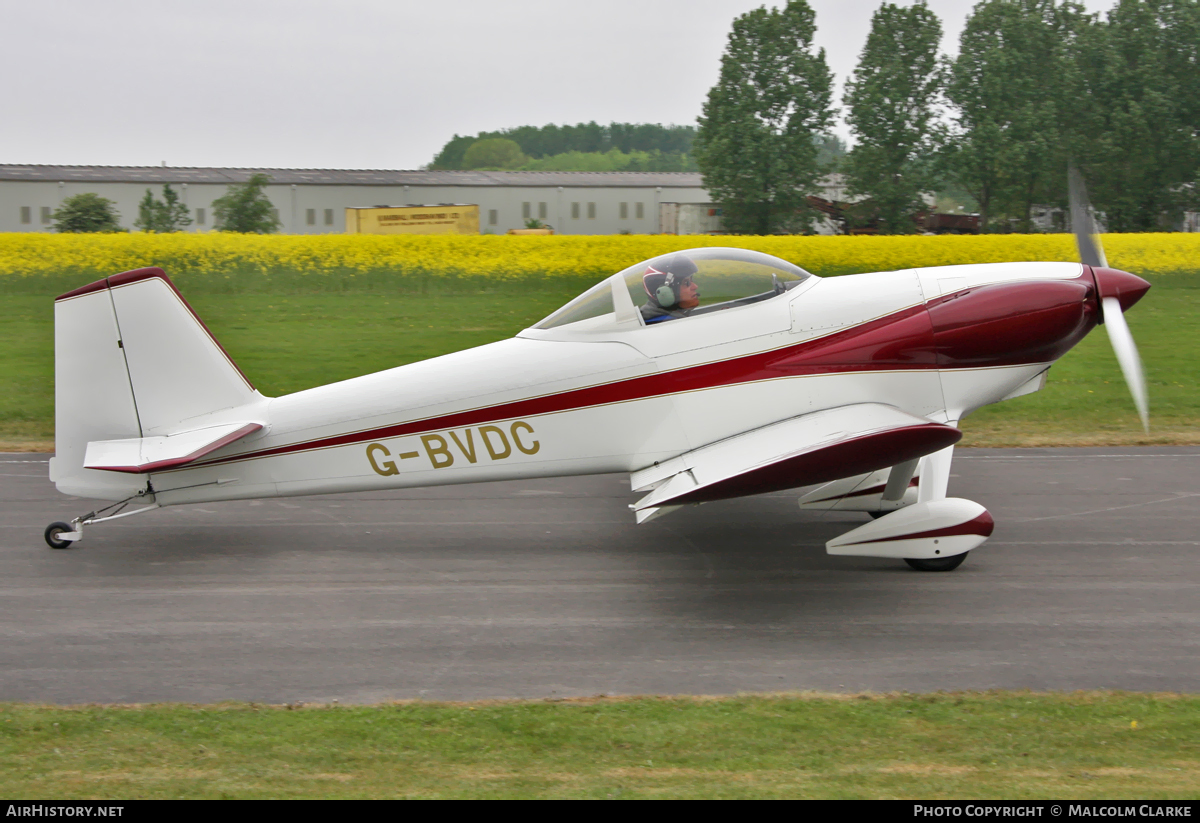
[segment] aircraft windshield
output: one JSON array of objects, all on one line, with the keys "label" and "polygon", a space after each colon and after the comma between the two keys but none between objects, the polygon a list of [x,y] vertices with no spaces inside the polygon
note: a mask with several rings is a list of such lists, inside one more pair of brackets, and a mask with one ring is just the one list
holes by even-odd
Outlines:
[{"label": "aircraft windshield", "polygon": [[[533,328],[550,329],[569,325],[580,330],[598,330],[617,326],[620,306],[614,304],[614,291],[625,290],[632,302],[632,309],[644,325],[655,325],[663,322],[756,303],[783,293],[813,275],[790,263],[763,253],[740,249],[713,247],[672,252],[634,265],[612,276],[569,303]],[[625,302],[622,294],[616,302]]]}]

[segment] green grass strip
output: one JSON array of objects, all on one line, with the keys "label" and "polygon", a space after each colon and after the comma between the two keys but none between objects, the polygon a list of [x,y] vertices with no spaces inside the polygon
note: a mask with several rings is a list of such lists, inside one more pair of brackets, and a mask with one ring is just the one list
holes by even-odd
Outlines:
[{"label": "green grass strip", "polygon": [[0,795],[12,798],[814,798],[1187,799],[1200,795],[1200,697],[1101,692],[1065,694],[992,692],[873,696],[784,695],[717,698],[645,698],[446,704],[417,702],[355,707],[274,707],[250,704],[47,707],[0,703]]}]

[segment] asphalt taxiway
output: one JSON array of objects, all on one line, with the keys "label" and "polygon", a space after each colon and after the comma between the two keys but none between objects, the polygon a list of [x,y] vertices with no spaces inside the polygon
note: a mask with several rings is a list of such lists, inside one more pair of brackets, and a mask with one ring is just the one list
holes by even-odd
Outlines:
[{"label": "asphalt taxiway", "polygon": [[923,691],[1000,688],[1200,691],[1200,447],[958,451],[949,493],[987,505],[998,523],[993,537],[953,573],[916,573],[899,561],[826,557],[824,541],[865,521],[865,515],[801,513],[792,492],[704,505],[637,527],[627,507],[634,499],[625,476],[601,476],[169,508],[93,527],[77,548],[53,552],[42,541],[44,526],[90,510],[89,502],[63,497],[48,483],[46,455],[0,454],[0,699],[57,703],[182,701],[353,702],[656,693],[724,694],[751,691]]}]

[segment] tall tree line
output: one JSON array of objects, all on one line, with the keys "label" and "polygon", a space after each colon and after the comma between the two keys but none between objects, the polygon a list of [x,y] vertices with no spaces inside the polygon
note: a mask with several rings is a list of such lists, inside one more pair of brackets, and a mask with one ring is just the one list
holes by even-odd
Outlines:
[{"label": "tall tree line", "polygon": [[873,201],[879,231],[886,233],[905,233],[915,229],[911,215],[923,206],[922,193],[934,187],[936,181],[932,161],[938,146],[937,112],[945,77],[945,64],[937,55],[942,32],[940,21],[923,2],[907,8],[884,2],[873,16],[872,26],[856,70],[848,82],[844,99],[848,122],[858,138],[844,165],[851,194],[868,196]]},{"label": "tall tree line", "polygon": [[501,138],[515,142],[523,154],[530,158],[540,159],[573,152],[590,153],[605,153],[615,149],[623,153],[642,152],[681,157],[691,152],[696,130],[694,126],[618,123],[603,125],[593,122],[571,125],[526,126],[480,133],[474,136],[454,136],[435,157],[429,169],[462,169],[467,150],[478,141]]},{"label": "tall tree line", "polygon": [[1196,205],[1195,185],[1200,166],[1200,0],[1121,0],[1105,15],[1089,14],[1074,0],[983,0],[967,21],[947,89],[955,129],[945,149],[947,174],[975,195],[985,227],[1029,230],[1033,204],[1063,205],[1064,201],[1067,162],[1079,164],[1090,184],[1090,192],[1110,231],[1171,230],[1187,207]]},{"label": "tall tree line", "polygon": [[694,151],[708,191],[722,205],[725,228],[736,233],[759,234],[808,230],[815,215],[806,205],[805,197],[815,190],[820,173],[818,139],[832,125],[832,74],[827,65],[824,50],[814,46],[815,14],[805,0],[790,0],[780,9],[757,8],[735,19],[721,63],[719,79],[705,100]]},{"label": "tall tree line", "polygon": [[1144,231],[1167,228],[1186,207],[1197,208],[1197,177],[1200,170],[1200,0],[1121,0],[1104,23],[1095,22],[1081,27],[1063,114],[1072,150],[1089,177],[1093,200],[1105,212],[1109,231]]},{"label": "tall tree line", "polygon": [[1078,4],[1053,0],[986,0],[975,7],[961,34],[959,56],[951,63],[946,93],[952,107],[953,127],[944,148],[946,173],[977,200],[983,230],[995,227],[997,217],[1018,218],[1020,229],[1029,230],[1033,203],[1057,202],[1065,196],[1066,163],[1071,151],[1066,138],[1071,126],[1070,68],[1079,32],[1089,21]]},{"label": "tall tree line", "polygon": [[[917,230],[911,215],[922,206],[921,194],[954,184],[977,201],[984,231],[1031,231],[1034,205],[1064,205],[1068,162],[1079,164],[1089,181],[1093,200],[1111,231],[1170,230],[1186,208],[1197,208],[1200,167],[1200,0],[1119,0],[1107,14],[1090,14],[1075,0],[979,0],[968,17],[954,60],[939,55],[940,21],[922,0],[912,5],[883,2],[874,15],[868,39],[842,99],[856,144],[841,164],[853,194],[869,198],[878,229],[889,234]],[[717,85],[711,91],[699,124],[695,153],[709,189],[723,204],[730,230],[766,233],[797,230],[807,218],[802,197],[811,193],[822,170],[810,148],[834,119],[830,77],[822,52],[812,46],[815,18],[806,0],[789,0],[782,10],[756,9],[734,21]]]}]

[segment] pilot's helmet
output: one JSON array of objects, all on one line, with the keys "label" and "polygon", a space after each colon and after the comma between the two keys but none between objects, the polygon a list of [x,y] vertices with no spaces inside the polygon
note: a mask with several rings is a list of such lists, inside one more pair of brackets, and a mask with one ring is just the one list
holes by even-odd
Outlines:
[{"label": "pilot's helmet", "polygon": [[679,303],[680,285],[689,277],[695,275],[698,270],[696,265],[686,256],[677,254],[657,260],[649,264],[643,278],[644,288],[651,301],[666,309]]}]

